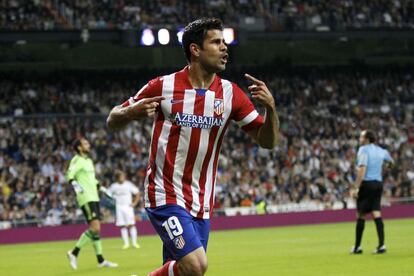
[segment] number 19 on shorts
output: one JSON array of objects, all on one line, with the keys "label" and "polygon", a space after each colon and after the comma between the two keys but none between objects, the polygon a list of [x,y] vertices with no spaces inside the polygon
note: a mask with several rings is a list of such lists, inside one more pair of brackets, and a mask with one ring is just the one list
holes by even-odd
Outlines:
[{"label": "number 19 on shorts", "polygon": [[176,216],[172,216],[162,223],[162,225],[166,230],[171,240],[180,235],[183,233],[183,229],[177,217]]}]

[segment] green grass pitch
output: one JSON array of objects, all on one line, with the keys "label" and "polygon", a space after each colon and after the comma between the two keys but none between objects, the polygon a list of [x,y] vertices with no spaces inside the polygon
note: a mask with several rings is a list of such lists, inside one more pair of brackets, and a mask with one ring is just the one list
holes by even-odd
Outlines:
[{"label": "green grass pitch", "polygon": [[[373,221],[367,221],[363,238],[364,255],[349,255],[349,251],[354,239],[354,223],[327,224],[228,231],[220,231],[211,233],[208,251],[209,267],[207,275],[229,275],[233,276],[272,275],[390,275],[414,275],[414,219],[405,219],[401,220],[385,220],[385,230],[388,253],[383,255],[375,255],[371,254],[377,243],[377,238]],[[5,276],[18,275],[26,276],[31,275],[41,276],[50,275],[62,276],[67,275],[123,275],[128,276],[133,275],[144,276],[161,264],[161,243],[158,236],[147,236],[139,238],[141,249],[121,250],[121,238],[103,239],[104,256],[109,260],[120,263],[120,267],[115,269],[98,269],[92,247],[90,244],[80,252],[77,271],[71,270],[65,255],[66,251],[74,246],[74,241],[38,243],[0,246],[0,274]]]}]

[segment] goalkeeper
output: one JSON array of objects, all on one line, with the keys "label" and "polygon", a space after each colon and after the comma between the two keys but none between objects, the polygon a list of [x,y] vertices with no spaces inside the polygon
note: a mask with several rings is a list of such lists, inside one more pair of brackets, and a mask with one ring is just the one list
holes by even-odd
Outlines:
[{"label": "goalkeeper", "polygon": [[93,162],[89,156],[90,150],[90,143],[84,138],[74,140],[73,149],[77,152],[70,162],[66,177],[67,179],[74,189],[76,193],[77,202],[84,214],[89,225],[88,229],[82,233],[75,247],[72,251],[68,251],[67,254],[70,264],[73,269],[77,269],[77,258],[81,248],[88,243],[92,242],[97,257],[98,267],[117,267],[117,264],[105,260],[102,254],[102,246],[100,238],[100,211],[98,190],[110,196],[105,187],[99,187],[99,184],[95,176],[95,170]]}]

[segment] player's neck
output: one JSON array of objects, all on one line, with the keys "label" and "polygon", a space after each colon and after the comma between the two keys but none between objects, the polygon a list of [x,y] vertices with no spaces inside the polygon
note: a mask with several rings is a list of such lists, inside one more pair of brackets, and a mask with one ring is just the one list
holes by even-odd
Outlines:
[{"label": "player's neck", "polygon": [[214,81],[216,74],[207,72],[204,68],[201,67],[199,63],[194,63],[194,62],[188,67],[189,75],[189,80],[191,84],[194,89],[208,89]]}]

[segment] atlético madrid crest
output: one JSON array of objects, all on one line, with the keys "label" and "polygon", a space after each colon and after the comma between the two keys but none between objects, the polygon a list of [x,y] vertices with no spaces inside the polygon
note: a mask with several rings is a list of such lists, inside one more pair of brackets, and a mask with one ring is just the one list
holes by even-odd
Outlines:
[{"label": "atl\u00e9tico madrid crest", "polygon": [[182,236],[181,234],[180,236],[176,237],[173,241],[174,244],[177,249],[183,249],[184,245],[185,247],[185,242],[183,237]]},{"label": "atl\u00e9tico madrid crest", "polygon": [[215,99],[214,102],[214,111],[216,115],[221,115],[224,111],[224,101],[221,99]]}]

